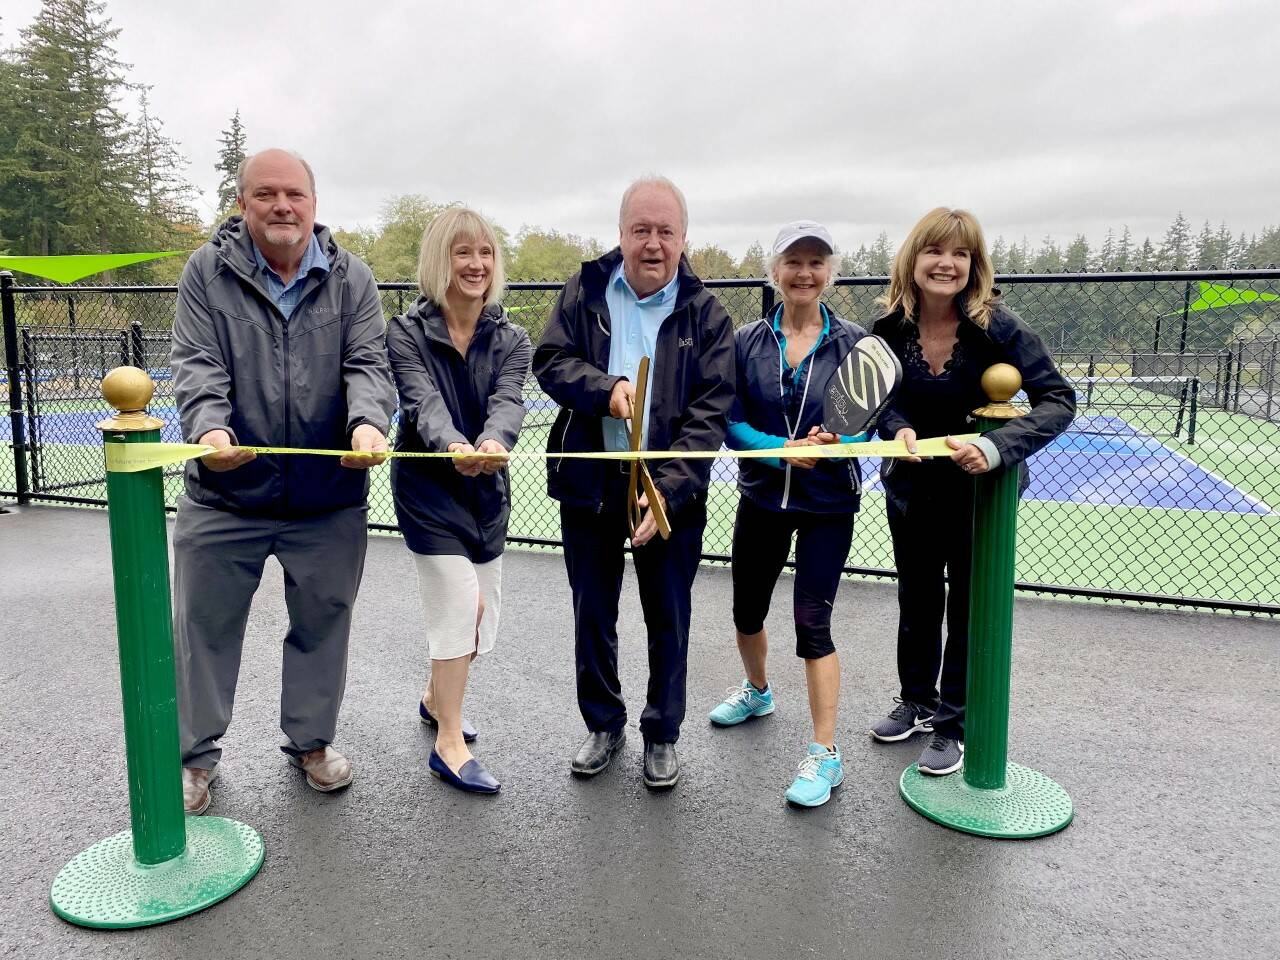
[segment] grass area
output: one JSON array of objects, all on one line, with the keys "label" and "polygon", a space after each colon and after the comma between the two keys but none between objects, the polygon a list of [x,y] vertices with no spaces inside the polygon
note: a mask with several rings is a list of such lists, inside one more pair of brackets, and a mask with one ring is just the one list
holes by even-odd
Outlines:
[{"label": "grass area", "polygon": [[[1196,444],[1161,435],[1164,445],[1278,512],[1268,515],[1027,500],[1020,507],[1018,578],[1032,582],[1280,605],[1280,565],[1274,561],[1280,549],[1280,426],[1240,415],[1202,409],[1199,413]],[[559,539],[558,505],[545,494],[545,465],[539,460],[512,465],[513,511],[510,532],[512,536]],[[105,498],[100,446],[50,445],[44,449],[43,474],[47,485],[90,479],[90,483],[60,492],[86,498]],[[850,562],[859,566],[893,568],[893,558],[882,493],[865,495]],[[738,493],[732,484],[714,483],[709,493],[708,526],[703,545],[708,553],[728,554]],[[1126,397],[1108,396],[1109,405],[1091,407],[1084,413],[1122,417],[1139,430],[1168,434],[1176,400],[1157,409],[1129,407]],[[394,524],[388,468],[373,471],[369,512],[374,522]],[[519,449],[543,450],[548,426],[526,428]],[[182,491],[181,477],[166,477],[166,497],[171,504]],[[11,489],[11,461],[0,461],[0,485]],[[68,401],[50,412],[75,412],[98,407]],[[1135,391],[1132,403],[1152,401]]]}]

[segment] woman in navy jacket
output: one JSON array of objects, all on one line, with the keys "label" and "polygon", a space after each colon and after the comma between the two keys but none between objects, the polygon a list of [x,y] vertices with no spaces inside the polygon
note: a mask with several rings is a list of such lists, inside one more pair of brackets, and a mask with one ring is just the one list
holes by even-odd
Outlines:
[{"label": "woman in navy jacket", "polygon": [[532,349],[527,332],[506,320],[499,302],[505,284],[501,252],[494,229],[484,218],[466,208],[452,208],[439,215],[424,232],[419,263],[420,297],[405,315],[394,317],[388,328],[388,350],[400,397],[401,418],[396,450],[500,455],[446,459],[398,458],[392,466],[392,485],[398,522],[416,562],[432,670],[418,711],[423,722],[439,729],[429,763],[432,774],[469,792],[496,793],[500,784],[465,745],[477,737],[474,728],[462,718],[462,705],[471,659],[492,649],[498,627],[501,593],[501,562],[510,507],[509,479],[505,456],[515,444],[524,415],[523,387],[531,365]]},{"label": "woman in navy jacket", "polygon": [[[794,613],[797,655],[804,659],[813,735],[797,776],[785,794],[787,800],[801,806],[823,805],[843,779],[842,755],[834,739],[841,669],[830,632],[833,603],[850,547],[860,485],[856,459],[781,458],[739,460],[739,502],[732,549],[733,612],[738,648],[747,678],[709,714],[713,725],[730,726],[775,711],[774,696],[766,677],[767,638],[764,624],[774,587],[795,541]],[[830,234],[822,225],[806,220],[785,225],[777,235],[766,272],[782,301],[769,315],[740,329],[735,336],[738,394],[730,419],[727,444],[735,449],[764,449],[829,444],[843,438],[821,431],[824,387],[864,330],[836,316],[820,299],[835,277],[838,260]]]},{"label": "woman in navy jacket", "polygon": [[[941,775],[960,769],[963,761],[963,727],[967,674],[969,594],[974,477],[989,470],[1014,468],[1069,427],[1075,411],[1075,393],[1055,367],[1044,343],[1022,320],[1000,302],[980,225],[967,211],[938,208],[927,214],[913,229],[895,259],[889,291],[882,301],[888,312],[872,329],[891,346],[903,365],[903,383],[878,423],[882,437],[904,440],[912,451],[917,438],[970,432],[970,412],[988,402],[979,382],[984,371],[995,362],[1011,363],[1019,370],[1032,411],[965,445],[949,440],[955,452],[950,458],[889,460],[882,472],[898,577],[900,616],[896,646],[901,693],[893,710],[870,731],[881,742],[903,741],[918,731],[933,733],[917,764],[921,773]],[[942,635],[944,609],[948,630],[944,657]]]}]

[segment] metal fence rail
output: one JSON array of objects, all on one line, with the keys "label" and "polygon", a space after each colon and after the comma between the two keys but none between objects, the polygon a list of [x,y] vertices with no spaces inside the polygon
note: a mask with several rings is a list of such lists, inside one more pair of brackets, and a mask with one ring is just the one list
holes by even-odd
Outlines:
[{"label": "metal fence rail", "polygon": [[[1077,388],[1081,405],[1072,431],[1030,461],[1032,484],[1023,502],[1019,535],[1019,587],[1028,591],[1280,615],[1280,275],[1280,269],[1255,271],[1130,274],[1010,275],[998,279],[1007,303],[1037,330]],[[147,369],[158,384],[152,411],[169,422],[165,439],[180,440],[167,357],[176,287],[23,287],[0,275],[9,417],[0,426],[0,496],[24,501],[105,504],[101,449],[93,423],[105,413],[97,385],[103,373],[124,361]],[[514,543],[559,544],[558,510],[545,495],[542,465],[518,460],[512,467],[513,506],[510,537]],[[877,467],[873,461],[863,472],[867,491],[847,569],[852,575],[893,576],[893,561]],[[716,461],[704,547],[707,559],[727,561],[736,499],[734,463]],[[512,283],[504,302],[511,317],[538,340],[561,283]],[[755,320],[773,304],[772,290],[760,279],[707,280],[738,325]],[[841,278],[827,300],[840,315],[871,327],[886,278]],[[540,449],[557,407],[530,379],[522,446]],[[386,470],[376,471],[370,499],[372,527],[395,530]],[[413,284],[380,284],[386,315],[404,312],[417,295]],[[181,470],[173,469],[166,487],[170,507],[181,492]],[[1244,292],[1217,306],[1222,289]]]}]

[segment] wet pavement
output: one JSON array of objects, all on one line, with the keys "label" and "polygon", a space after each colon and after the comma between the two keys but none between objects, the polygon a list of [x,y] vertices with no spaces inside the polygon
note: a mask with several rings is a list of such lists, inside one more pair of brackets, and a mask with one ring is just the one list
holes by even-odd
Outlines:
[{"label": "wet pavement", "polygon": [[839,731],[847,778],[827,807],[790,809],[782,798],[809,737],[803,673],[788,624],[790,579],[783,577],[769,621],[776,714],[727,731],[710,728],[705,713],[742,675],[731,636],[729,571],[706,566],[697,580],[680,784],[669,794],[652,794],[641,785],[638,719],[646,674],[642,620],[630,567],[623,593],[621,674],[631,714],[626,745],[607,772],[587,782],[570,778],[567,762],[584,733],[574,700],[570,602],[561,559],[552,553],[508,552],[502,628],[495,654],[477,664],[466,709],[482,732],[474,750],[504,783],[497,798],[462,796],[427,774],[431,735],[415,714],[426,663],[414,569],[400,539],[374,537],[355,619],[346,700],[336,743],[358,767],[355,785],[338,795],[314,794],[277,749],[281,640],[286,628],[280,570],[271,562],[251,616],[236,708],[210,813],[239,819],[261,830],[268,850],[261,874],[232,898],[198,915],[142,931],[83,930],[56,919],[46,901],[51,880],[72,855],[129,824],[105,511],[30,507],[0,515],[0,744],[0,814],[5,842],[5,881],[0,888],[0,957],[31,958],[229,956],[249,958],[358,957],[878,957],[911,958],[1275,957],[1280,937],[1280,799],[1275,772],[1280,763],[1280,625],[1272,621],[1020,598],[1016,605],[1010,758],[1055,777],[1075,800],[1076,821],[1060,834],[1033,841],[993,841],[955,833],[921,818],[898,797],[896,780],[923,744],[874,745],[864,733],[895,693],[893,584],[848,582],[837,600],[834,625],[843,668]]}]

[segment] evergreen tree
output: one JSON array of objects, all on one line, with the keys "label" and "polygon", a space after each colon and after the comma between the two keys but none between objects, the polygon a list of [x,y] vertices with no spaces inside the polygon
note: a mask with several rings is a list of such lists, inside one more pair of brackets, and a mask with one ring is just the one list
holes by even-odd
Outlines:
[{"label": "evergreen tree", "polygon": [[840,272],[842,276],[864,276],[869,275],[868,266],[869,252],[864,243],[852,254],[846,253],[842,255]]},{"label": "evergreen tree", "polygon": [[1121,237],[1117,243],[1114,255],[1107,269],[1117,272],[1125,272],[1132,269],[1133,247],[1132,234],[1127,224],[1123,226]]},{"label": "evergreen tree", "polygon": [[1251,242],[1246,238],[1245,234],[1242,230],[1232,247],[1232,261],[1235,269],[1247,269],[1251,262],[1249,255],[1251,247]]},{"label": "evergreen tree", "polygon": [[1008,249],[1007,243],[1002,236],[998,236],[991,247],[990,256],[994,272],[1000,274],[1005,272]]},{"label": "evergreen tree", "polygon": [[867,267],[869,275],[876,276],[888,276],[892,269],[894,249],[886,231],[881,231],[868,252]]},{"label": "evergreen tree", "polygon": [[1195,269],[1206,269],[1212,266],[1222,267],[1222,258],[1218,255],[1216,243],[1215,234],[1207,218],[1203,224],[1202,229],[1196,240],[1196,248],[1194,260]]},{"label": "evergreen tree", "polygon": [[1235,269],[1235,260],[1233,254],[1233,239],[1225,221],[1221,221],[1215,237],[1215,241],[1219,257],[1218,265],[1224,269]]},{"label": "evergreen tree", "polygon": [[1027,240],[1025,236],[1020,244],[1010,244],[1006,259],[1006,272],[1010,274],[1018,274],[1026,272],[1028,259],[1027,252]]},{"label": "evergreen tree", "polygon": [[217,197],[219,216],[231,212],[236,202],[236,176],[239,166],[245,158],[247,137],[237,108],[231,119],[230,127],[222,132],[218,141],[220,145],[215,171],[221,174],[217,190]]},{"label": "evergreen tree", "polygon": [[1069,272],[1085,272],[1089,270],[1091,259],[1089,243],[1083,234],[1078,234],[1068,246],[1064,254],[1063,261],[1064,269]]},{"label": "evergreen tree", "polygon": [[1270,268],[1280,264],[1280,226],[1265,227],[1261,236],[1255,236],[1251,241],[1248,253],[1248,264],[1263,268]]},{"label": "evergreen tree", "polygon": [[1157,264],[1160,269],[1171,270],[1186,270],[1190,266],[1192,254],[1191,248],[1190,225],[1180,210],[1175,219],[1168,229],[1157,254]]},{"label": "evergreen tree", "polygon": [[1157,252],[1149,237],[1146,237],[1136,255],[1133,270],[1140,272],[1145,272],[1155,270],[1159,264]]},{"label": "evergreen tree", "polygon": [[197,216],[190,202],[195,190],[180,172],[187,162],[178,151],[174,141],[164,135],[162,122],[151,113],[148,90],[143,87],[140,97],[140,118],[137,130],[137,153],[142,181],[142,198],[149,228],[159,243],[168,244],[174,237],[176,232],[185,234],[199,225]]},{"label": "evergreen tree", "polygon": [[104,4],[88,0],[45,0],[33,23],[23,31],[9,77],[14,101],[23,108],[10,123],[13,146],[0,167],[0,191],[7,220],[0,230],[11,238],[17,250],[31,255],[132,250],[146,231],[138,198],[143,192],[133,126],[117,105],[127,86],[123,76],[128,67],[118,60],[112,43],[121,32],[102,17]]},{"label": "evergreen tree", "polygon": [[1110,272],[1116,255],[1116,242],[1114,230],[1108,227],[1102,246],[1094,259],[1091,269],[1097,272]]},{"label": "evergreen tree", "polygon": [[1040,248],[1036,253],[1035,258],[1031,265],[1032,271],[1036,273],[1056,273],[1062,271],[1064,262],[1062,252],[1051,236],[1046,235]]}]

